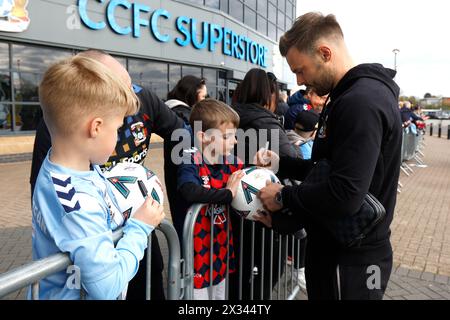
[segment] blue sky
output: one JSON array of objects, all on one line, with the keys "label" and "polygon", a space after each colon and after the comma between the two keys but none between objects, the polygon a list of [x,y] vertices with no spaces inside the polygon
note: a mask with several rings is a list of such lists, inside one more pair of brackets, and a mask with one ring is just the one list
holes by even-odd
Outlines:
[{"label": "blue sky", "polygon": [[385,67],[394,68],[394,54],[392,50],[396,48],[400,50],[397,56],[397,72],[396,80],[400,87],[402,95],[422,97],[427,92],[436,95],[450,96],[450,42],[448,38],[450,31],[450,22],[447,17],[450,10],[450,3],[446,0],[429,0],[425,1],[413,0],[408,1],[392,0],[314,0],[306,1],[297,1],[297,16],[310,11],[319,11],[325,14],[333,13],[342,27],[347,45],[353,58],[356,63],[375,62],[382,63]]}]

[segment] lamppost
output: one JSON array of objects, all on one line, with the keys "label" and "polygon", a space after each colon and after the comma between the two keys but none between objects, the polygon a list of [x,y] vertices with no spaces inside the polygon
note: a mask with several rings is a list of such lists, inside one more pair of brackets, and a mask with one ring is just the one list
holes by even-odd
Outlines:
[{"label": "lamppost", "polygon": [[397,58],[396,60],[397,54],[401,51],[398,49],[393,49],[393,51],[392,51],[394,54],[394,68],[396,72],[397,68],[397,62],[396,64]]}]

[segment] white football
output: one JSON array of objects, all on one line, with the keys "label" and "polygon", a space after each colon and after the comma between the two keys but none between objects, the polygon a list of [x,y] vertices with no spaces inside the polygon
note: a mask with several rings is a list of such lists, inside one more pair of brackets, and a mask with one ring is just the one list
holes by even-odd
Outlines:
[{"label": "white football", "polygon": [[160,181],[154,172],[139,164],[133,163],[119,163],[104,173],[104,175],[109,183],[117,204],[122,214],[124,222],[135,213],[135,212],[143,203],[145,201],[146,195],[150,196],[161,205],[163,204],[164,196],[162,186]]},{"label": "white football", "polygon": [[232,208],[240,215],[245,218],[251,220],[255,220],[254,217],[258,210],[263,210],[263,206],[260,200],[257,196],[257,194],[262,188],[266,186],[266,181],[271,181],[275,183],[280,183],[280,182],[273,172],[267,169],[255,167],[250,167],[243,170],[246,175],[241,180],[237,193],[231,204]]}]

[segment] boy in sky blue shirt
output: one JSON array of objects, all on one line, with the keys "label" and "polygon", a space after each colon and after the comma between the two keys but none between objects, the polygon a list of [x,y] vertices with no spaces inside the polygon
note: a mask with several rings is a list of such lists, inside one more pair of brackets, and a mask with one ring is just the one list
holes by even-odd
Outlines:
[{"label": "boy in sky blue shirt", "polygon": [[[80,299],[81,287],[85,292],[87,299],[116,299],[126,292],[127,285],[136,273],[146,247],[148,236],[164,218],[163,207],[149,197],[130,219],[123,225],[116,201],[97,164],[104,164],[113,151],[117,141],[117,131],[123,124],[123,118],[136,112],[139,106],[139,102],[131,87],[130,79],[120,79],[102,64],[88,57],[75,56],[50,67],[45,74],[39,89],[39,94],[45,121],[49,129],[53,145],[44,161],[37,180],[32,205],[32,235],[33,259],[38,260],[60,252],[68,252],[73,266],[40,281],[39,294],[40,299]],[[123,226],[124,235],[115,246],[112,239],[112,231]],[[73,272],[80,278],[73,282]]]}]

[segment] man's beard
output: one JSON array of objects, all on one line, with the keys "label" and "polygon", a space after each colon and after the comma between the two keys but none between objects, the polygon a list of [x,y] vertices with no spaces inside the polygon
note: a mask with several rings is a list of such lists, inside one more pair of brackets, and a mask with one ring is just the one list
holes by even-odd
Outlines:
[{"label": "man's beard", "polygon": [[323,96],[330,93],[333,88],[334,84],[334,75],[330,70],[326,70],[321,64],[317,64],[316,66],[317,72],[316,71],[317,75],[316,79],[318,79],[314,81],[310,84],[314,89],[314,90],[318,96]]}]

